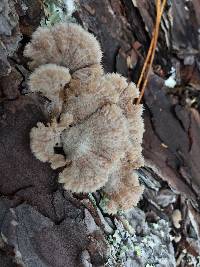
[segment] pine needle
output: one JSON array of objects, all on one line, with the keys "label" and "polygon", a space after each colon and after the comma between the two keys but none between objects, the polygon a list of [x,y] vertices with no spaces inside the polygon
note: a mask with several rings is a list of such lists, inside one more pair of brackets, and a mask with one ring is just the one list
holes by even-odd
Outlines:
[{"label": "pine needle", "polygon": [[163,12],[166,4],[166,0],[163,0],[162,4],[161,5],[161,0],[157,0],[156,3],[156,10],[157,14],[156,19],[156,23],[153,31],[151,43],[149,48],[148,53],[143,66],[140,77],[137,84],[137,87],[140,88],[142,81],[143,80],[144,80],[143,85],[142,84],[140,95],[136,103],[137,104],[139,104],[140,103],[145,91],[146,86],[148,81],[148,78],[150,73],[154,58],[157,45],[158,38],[160,25]]}]

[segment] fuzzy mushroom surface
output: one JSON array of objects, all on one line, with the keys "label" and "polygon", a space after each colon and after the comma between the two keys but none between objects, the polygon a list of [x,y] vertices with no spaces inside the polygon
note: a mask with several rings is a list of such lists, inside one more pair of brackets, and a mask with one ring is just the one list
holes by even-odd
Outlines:
[{"label": "fuzzy mushroom surface", "polygon": [[[64,189],[76,192],[92,192],[101,189],[108,200],[107,211],[114,214],[120,209],[126,210],[137,204],[144,189],[140,184],[135,170],[143,166],[144,162],[142,154],[142,142],[144,130],[144,125],[142,117],[143,105],[134,105],[134,101],[138,96],[139,92],[134,83],[128,83],[127,79],[116,73],[105,74],[101,65],[102,52],[99,43],[93,35],[84,30],[81,26],[71,23],[61,23],[51,27],[39,27],[33,35],[31,41],[25,48],[24,54],[31,59],[30,66],[32,70],[28,83],[30,92],[41,95],[48,100],[47,108],[49,113],[49,123],[45,126],[41,121],[30,131],[30,146],[35,157],[44,162],[49,162],[53,169],[63,167],[59,175],[59,182],[63,183]],[[57,154],[55,147],[62,147],[64,154]]]}]

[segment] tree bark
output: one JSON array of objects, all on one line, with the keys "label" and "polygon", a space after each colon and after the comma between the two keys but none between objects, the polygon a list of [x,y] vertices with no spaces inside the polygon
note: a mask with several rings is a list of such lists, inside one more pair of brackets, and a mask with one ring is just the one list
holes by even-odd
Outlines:
[{"label": "tree bark", "polygon": [[[29,131],[39,121],[46,121],[34,98],[24,95],[27,91],[27,80],[29,73],[26,60],[22,55],[24,47],[33,32],[39,25],[44,13],[40,0],[4,0],[0,5],[0,107],[0,207],[0,227],[1,233],[0,266],[50,266],[54,267],[67,266],[85,266],[83,258],[89,258],[91,266],[105,266],[108,256],[108,247],[106,241],[110,226],[103,221],[102,216],[113,225],[115,218],[99,211],[99,193],[94,195],[97,207],[93,205],[91,199],[86,195],[73,195],[63,190],[56,180],[58,173],[34,158],[29,148]],[[200,42],[199,32],[200,24],[200,4],[199,0],[185,1],[168,1],[162,20],[157,50],[152,70],[143,100],[145,108],[144,112],[145,132],[143,144],[143,152],[145,159],[145,167],[138,170],[141,181],[145,186],[144,196],[138,207],[145,212],[145,217],[148,222],[158,222],[161,218],[170,223],[173,237],[182,236],[178,242],[173,241],[177,266],[187,266],[188,259],[200,256],[199,231],[199,212],[200,172],[199,160],[200,152],[200,118],[199,114],[200,66],[199,56]],[[156,16],[155,1],[127,0],[77,0],[77,9],[73,15],[77,22],[94,34],[100,42],[104,55],[102,64],[107,72],[118,72],[132,81],[137,82],[151,39]],[[169,72],[172,67],[176,70],[176,88],[170,89],[165,86],[165,80],[170,76]],[[173,211],[179,209],[182,215],[181,229],[173,226]],[[183,256],[183,250],[187,250]]]}]

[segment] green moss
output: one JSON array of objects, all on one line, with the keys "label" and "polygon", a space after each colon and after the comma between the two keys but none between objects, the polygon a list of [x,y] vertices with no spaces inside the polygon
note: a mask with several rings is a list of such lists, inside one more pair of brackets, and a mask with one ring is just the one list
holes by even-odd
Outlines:
[{"label": "green moss", "polygon": [[57,23],[59,22],[70,21],[74,21],[74,18],[71,17],[71,13],[74,7],[75,10],[75,6],[73,2],[73,0],[70,0],[71,5],[74,5],[74,6],[71,7],[71,10],[69,10],[69,8],[66,3],[67,3],[67,1],[61,0],[44,0],[43,4],[45,16],[41,21],[41,26],[52,26]]}]

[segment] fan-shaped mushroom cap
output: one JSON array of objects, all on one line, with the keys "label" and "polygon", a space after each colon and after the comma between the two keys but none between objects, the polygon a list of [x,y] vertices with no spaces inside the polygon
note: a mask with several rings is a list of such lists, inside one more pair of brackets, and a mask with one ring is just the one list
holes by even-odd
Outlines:
[{"label": "fan-shaped mushroom cap", "polygon": [[68,160],[71,160],[71,165],[66,167],[64,171],[60,175],[60,182],[64,183],[64,187],[75,192],[92,192],[102,187],[108,179],[108,176],[113,166],[120,157],[124,157],[126,151],[130,145],[127,137],[128,135],[127,125],[120,108],[116,105],[107,104],[101,108],[84,121],[65,130],[62,134],[63,149]]},{"label": "fan-shaped mushroom cap", "polygon": [[143,188],[144,187],[139,184],[138,176],[134,170],[129,162],[121,161],[116,165],[116,167],[113,171],[109,176],[108,182],[106,184],[103,189],[108,199],[108,203],[106,207],[108,213],[115,214],[119,210],[126,210],[130,209],[134,206],[136,206],[143,192]]},{"label": "fan-shaped mushroom cap", "polygon": [[82,87],[82,91],[87,84],[94,81],[104,73],[101,66],[102,52],[99,43],[93,35],[84,30],[81,26],[71,23],[60,23],[50,28],[46,27],[40,27],[33,33],[31,42],[25,47],[24,54],[27,57],[31,58],[32,60],[30,64],[31,68],[36,68],[44,64],[53,63],[68,68],[72,77],[72,87]]},{"label": "fan-shaped mushroom cap", "polygon": [[[143,190],[139,183],[137,175],[134,170],[143,165],[142,142],[144,127],[142,116],[143,106],[134,104],[134,100],[139,94],[138,90],[133,83],[128,83],[126,79],[118,74],[104,74],[101,65],[102,52],[99,44],[95,37],[76,24],[61,23],[49,28],[39,27],[33,35],[30,43],[26,46],[24,54],[32,59],[30,65],[34,70],[29,79],[29,87],[32,92],[39,92],[50,101],[53,120],[46,126],[40,123],[31,130],[31,150],[39,160],[51,163],[51,168],[65,167],[59,176],[59,182],[63,183],[65,189],[75,192],[93,192],[102,187],[109,200],[108,207],[108,213],[116,213],[118,209],[128,209],[137,204]],[[58,144],[63,147],[64,155],[56,154],[54,147]]]},{"label": "fan-shaped mushroom cap", "polygon": [[64,99],[64,88],[69,82],[71,78],[71,76],[68,69],[64,67],[56,65],[57,64],[46,64],[39,67],[30,75],[28,84],[31,92],[38,92],[42,94],[44,96],[51,101],[51,109],[55,112],[53,112],[55,115],[60,113],[62,108],[62,106]]}]

